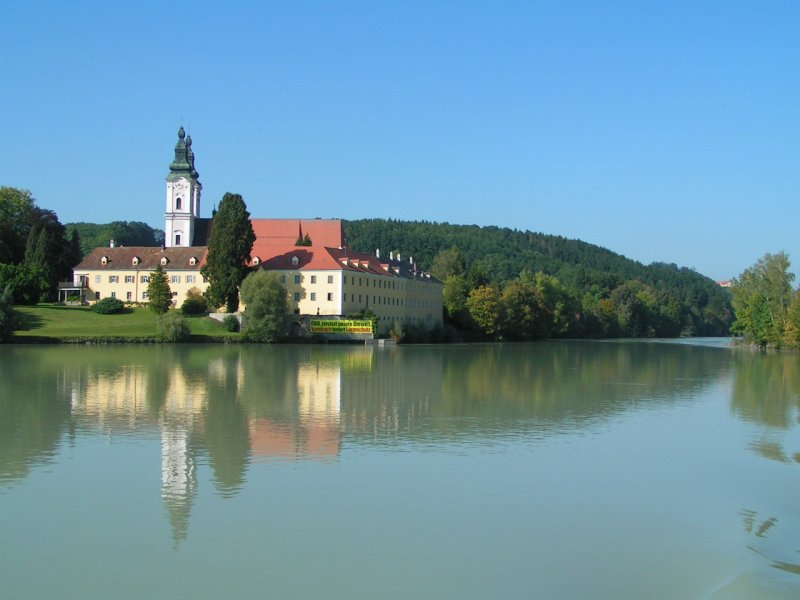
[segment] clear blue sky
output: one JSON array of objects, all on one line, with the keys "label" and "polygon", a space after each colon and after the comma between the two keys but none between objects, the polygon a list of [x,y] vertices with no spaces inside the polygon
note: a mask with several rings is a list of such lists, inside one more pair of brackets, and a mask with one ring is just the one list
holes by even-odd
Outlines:
[{"label": "clear blue sky", "polygon": [[766,252],[785,251],[800,266],[800,1],[630,2],[565,1],[241,2],[47,2],[10,0],[0,6],[4,42],[0,62],[0,184],[31,189],[40,206],[55,210],[62,221],[141,220],[163,229],[164,182],[181,123],[192,136],[203,189],[204,217],[226,191],[242,193],[254,217],[390,218],[513,227],[586,240],[641,261],[676,262],[719,280],[737,275]]}]

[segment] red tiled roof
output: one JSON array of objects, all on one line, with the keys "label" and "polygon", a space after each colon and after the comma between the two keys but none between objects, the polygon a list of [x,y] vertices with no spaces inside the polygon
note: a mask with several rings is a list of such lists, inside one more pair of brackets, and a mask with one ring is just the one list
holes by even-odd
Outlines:
[{"label": "red tiled roof", "polygon": [[[191,247],[176,247],[163,249],[159,247],[117,247],[113,248],[99,247],[93,250],[73,270],[136,270],[140,271],[155,270],[161,261],[162,257],[166,257],[168,262],[164,270],[192,270],[199,271],[206,261],[207,247],[203,246]],[[139,258],[139,263],[134,266],[133,261],[134,257]],[[197,259],[194,265],[190,264],[192,258]],[[107,259],[104,264],[103,256]]]},{"label": "red tiled roof", "polygon": [[252,219],[251,223],[256,236],[256,245],[293,246],[299,237],[307,234],[310,238],[314,247],[332,247],[337,248],[344,245],[343,222],[338,219]]},{"label": "red tiled roof", "polygon": [[[395,275],[393,271],[385,269],[383,265],[388,265],[373,255],[356,252],[348,249],[332,248],[305,247],[292,245],[279,247],[261,243],[257,240],[251,253],[254,260],[258,256],[260,267],[269,270],[339,270],[386,275]],[[298,259],[295,265],[294,258]]]}]

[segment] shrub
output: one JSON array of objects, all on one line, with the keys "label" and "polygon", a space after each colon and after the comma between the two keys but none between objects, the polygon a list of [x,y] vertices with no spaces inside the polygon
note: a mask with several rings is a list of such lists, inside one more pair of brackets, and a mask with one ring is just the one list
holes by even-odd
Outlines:
[{"label": "shrub", "polygon": [[122,312],[124,308],[124,303],[118,299],[109,297],[100,300],[91,307],[91,310],[100,314],[117,314]]},{"label": "shrub", "polygon": [[14,331],[18,325],[18,316],[12,305],[12,292],[10,287],[5,287],[0,294],[0,342],[9,340],[12,336]]},{"label": "shrub", "polygon": [[187,293],[186,299],[181,306],[181,313],[184,315],[195,315],[206,314],[208,311],[208,306],[206,298],[202,294],[198,288],[191,288]]},{"label": "shrub", "polygon": [[240,323],[236,314],[230,314],[223,318],[222,324],[226,331],[231,332],[238,332],[240,328]]},{"label": "shrub", "polygon": [[165,342],[179,342],[186,341],[190,336],[190,330],[187,320],[179,313],[174,311],[170,311],[158,317],[158,334]]}]

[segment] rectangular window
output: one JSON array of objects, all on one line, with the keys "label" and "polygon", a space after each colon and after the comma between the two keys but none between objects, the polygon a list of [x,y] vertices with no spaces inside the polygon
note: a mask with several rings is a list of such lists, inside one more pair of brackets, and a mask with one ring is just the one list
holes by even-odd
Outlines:
[{"label": "rectangular window", "polygon": [[98,300],[100,299],[100,292],[98,291],[99,292],[95,292],[95,299]]},{"label": "rectangular window", "polygon": [[126,275],[125,278],[125,283],[134,283],[135,279],[136,278],[132,275]]},{"label": "rectangular window", "polygon": [[116,298],[116,292],[112,291],[111,294],[111,298]]},{"label": "rectangular window", "polygon": [[143,300],[147,300],[149,298],[149,294],[148,291],[143,291],[142,294],[142,298]]},{"label": "rectangular window", "polygon": [[144,275],[140,277],[140,282],[143,283],[149,283],[150,281],[150,276],[148,275]]},{"label": "rectangular window", "polygon": [[333,293],[328,293],[327,296],[327,300],[329,301],[333,301]]},{"label": "rectangular window", "polygon": [[301,276],[299,275],[295,275],[294,278],[294,283],[296,284],[300,284],[301,282]]},{"label": "rectangular window", "polygon": [[179,292],[176,291],[172,292],[172,297],[177,297],[178,293]]},{"label": "rectangular window", "polygon": [[186,278],[186,283],[194,283],[195,281],[195,276],[193,275],[187,275]]},{"label": "rectangular window", "polygon": [[99,275],[95,275],[95,283],[101,283],[101,276]]},{"label": "rectangular window", "polygon": [[310,300],[312,301],[316,301],[316,294],[315,292],[311,292],[310,296]]},{"label": "rectangular window", "polygon": [[202,277],[203,283],[208,283],[208,278],[205,276]]},{"label": "rectangular window", "polygon": [[118,283],[118,276],[114,275],[110,275],[109,278],[109,283]]},{"label": "rectangular window", "polygon": [[132,299],[132,291],[131,293],[130,291],[126,293],[126,300],[131,301]]},{"label": "rectangular window", "polygon": [[177,275],[172,275],[171,278],[171,283],[180,283],[181,279],[181,276]]},{"label": "rectangular window", "polygon": [[327,282],[328,284],[332,284],[333,282],[333,275],[328,275],[327,278]]},{"label": "rectangular window", "polygon": [[280,275],[280,282],[283,284],[287,283],[286,282],[286,276],[284,275]]},{"label": "rectangular window", "polygon": [[311,279],[310,283],[313,284],[317,283],[316,282],[316,275],[311,275],[310,279]]},{"label": "rectangular window", "polygon": [[294,301],[296,301],[296,302],[300,300],[300,294],[299,292],[295,292],[294,295]]}]

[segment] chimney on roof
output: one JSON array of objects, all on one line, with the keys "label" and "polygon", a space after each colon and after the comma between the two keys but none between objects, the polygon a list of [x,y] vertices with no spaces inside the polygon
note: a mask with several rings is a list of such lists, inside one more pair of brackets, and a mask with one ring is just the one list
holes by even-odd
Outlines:
[{"label": "chimney on roof", "polygon": [[115,246],[115,240],[113,239],[111,239],[109,245],[110,248],[114,248]]}]

